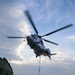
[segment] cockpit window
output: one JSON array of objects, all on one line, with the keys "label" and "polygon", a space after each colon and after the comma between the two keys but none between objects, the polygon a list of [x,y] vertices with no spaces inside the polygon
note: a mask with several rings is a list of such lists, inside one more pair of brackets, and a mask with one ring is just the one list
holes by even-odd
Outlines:
[{"label": "cockpit window", "polygon": [[36,35],[32,35],[33,38],[37,40],[37,36]]}]

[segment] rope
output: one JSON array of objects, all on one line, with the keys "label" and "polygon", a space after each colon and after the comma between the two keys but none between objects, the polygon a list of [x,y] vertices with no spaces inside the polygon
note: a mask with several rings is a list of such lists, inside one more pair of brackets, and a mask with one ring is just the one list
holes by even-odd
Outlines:
[{"label": "rope", "polygon": [[39,64],[38,75],[40,75],[41,63],[41,56],[39,56]]}]

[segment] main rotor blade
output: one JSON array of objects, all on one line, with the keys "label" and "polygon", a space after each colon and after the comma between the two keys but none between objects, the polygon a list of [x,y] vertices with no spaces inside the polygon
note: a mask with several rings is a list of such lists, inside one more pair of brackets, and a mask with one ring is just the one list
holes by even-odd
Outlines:
[{"label": "main rotor blade", "polygon": [[44,41],[54,44],[55,45],[59,45],[57,43],[47,40],[42,38]]},{"label": "main rotor blade", "polygon": [[70,27],[74,25],[70,24],[68,25],[63,27],[53,31],[49,33],[42,36],[42,37],[50,35],[59,31]]},{"label": "main rotor blade", "polygon": [[37,35],[38,33],[38,32],[32,20],[32,18],[27,10],[26,12],[25,10],[25,13],[29,20],[32,25],[33,28],[36,33]]},{"label": "main rotor blade", "polygon": [[17,38],[21,39],[22,38],[27,38],[25,37],[21,37],[11,36],[7,36],[7,38],[12,38],[10,39],[14,38],[18,39]]}]

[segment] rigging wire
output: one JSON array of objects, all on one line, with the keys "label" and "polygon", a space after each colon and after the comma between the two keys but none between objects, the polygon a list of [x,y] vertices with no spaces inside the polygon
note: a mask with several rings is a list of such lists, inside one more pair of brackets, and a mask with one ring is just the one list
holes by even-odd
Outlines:
[{"label": "rigging wire", "polygon": [[38,75],[40,75],[41,65],[41,56],[39,56],[39,64]]}]

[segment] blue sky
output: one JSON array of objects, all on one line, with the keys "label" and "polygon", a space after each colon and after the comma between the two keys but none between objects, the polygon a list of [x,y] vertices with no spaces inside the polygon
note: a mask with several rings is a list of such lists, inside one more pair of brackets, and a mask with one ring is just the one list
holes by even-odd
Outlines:
[{"label": "blue sky", "polygon": [[38,73],[38,62],[39,58],[36,58],[34,52],[33,54],[33,50],[28,46],[26,41],[24,42],[23,43],[23,39],[8,39],[7,36],[26,36],[32,34],[30,33],[35,33],[25,14],[24,13],[25,10],[29,10],[29,12],[30,12],[37,29],[38,29],[39,34],[42,35],[47,33],[64,26],[72,23],[73,25],[73,27],[66,29],[62,31],[58,32],[46,37],[43,37],[49,40],[53,41],[59,44],[58,46],[57,46],[44,42],[45,46],[51,50],[52,52],[56,52],[57,54],[57,55],[52,57],[52,60],[49,60],[48,57],[46,57],[42,56],[41,67],[41,75],[75,75],[75,64],[74,66],[75,60],[75,25],[75,0],[40,0],[5,0],[0,0],[0,35],[0,57],[6,57],[9,61],[11,65],[12,66],[14,71],[14,75],[37,75]]}]

